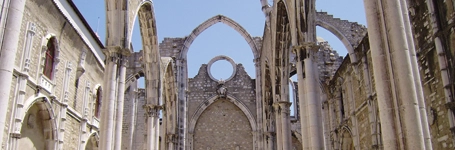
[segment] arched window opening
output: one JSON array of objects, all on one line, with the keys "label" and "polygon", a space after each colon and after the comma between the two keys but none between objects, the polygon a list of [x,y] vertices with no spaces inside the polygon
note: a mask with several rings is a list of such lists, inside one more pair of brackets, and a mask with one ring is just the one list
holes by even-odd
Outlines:
[{"label": "arched window opening", "polygon": [[298,87],[297,76],[295,75],[289,79],[289,102],[291,102],[290,110],[290,114],[291,118],[299,119],[299,112],[298,92]]},{"label": "arched window opening", "polygon": [[94,114],[96,118],[99,118],[100,116],[101,103],[102,99],[102,92],[101,88],[98,88],[96,93],[96,97],[94,105],[95,105],[95,109]]},{"label": "arched window opening", "polygon": [[345,111],[344,100],[343,91],[344,90],[340,89],[340,110],[341,118],[339,119],[343,120],[345,117]]},{"label": "arched window opening", "polygon": [[55,37],[51,37],[48,42],[47,45],[47,49],[45,55],[45,62],[44,66],[43,73],[47,78],[52,79],[52,75],[54,70],[55,57],[57,44],[57,39],[56,41]]}]

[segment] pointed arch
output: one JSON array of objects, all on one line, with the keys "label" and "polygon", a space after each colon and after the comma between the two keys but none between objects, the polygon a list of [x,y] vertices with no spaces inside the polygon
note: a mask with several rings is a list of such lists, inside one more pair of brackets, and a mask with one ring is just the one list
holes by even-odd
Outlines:
[{"label": "pointed arch", "polygon": [[340,143],[340,148],[344,150],[354,150],[354,141],[352,135],[352,133],[349,127],[345,126],[343,126],[339,135]]},{"label": "pointed arch", "polygon": [[[351,59],[352,60],[355,60],[354,55],[354,49],[353,47],[346,37],[340,31],[330,24],[319,19],[317,19],[316,22],[316,26],[322,27],[323,28],[327,30],[337,37],[343,44],[346,48]],[[352,61],[354,62],[356,61]]]},{"label": "pointed arch", "polygon": [[[218,100],[219,100],[219,96],[215,96],[201,103],[199,107],[197,108],[195,112],[192,116],[189,123],[189,133],[194,133],[195,126],[197,122],[197,121],[203,112],[212,104]],[[256,121],[254,118],[254,117],[250,111],[246,106],[244,103],[229,95],[227,95],[226,100],[227,100],[235,105],[242,110],[242,111],[248,119],[251,127],[252,129],[252,131],[256,131],[257,127],[256,126]]]},{"label": "pointed arch", "polygon": [[346,20],[342,20],[338,18],[334,18],[331,14],[330,16],[327,12],[317,12],[316,15],[315,25],[323,28],[327,30],[336,36],[345,46],[347,50],[350,57],[352,63],[356,63],[358,61],[355,55],[354,48],[356,47],[366,34],[366,27],[355,22],[350,22]]},{"label": "pointed arch", "polygon": [[185,40],[180,58],[184,58],[187,55],[189,48],[196,38],[203,32],[207,29],[215,24],[220,23],[220,22],[225,24],[237,31],[243,37],[244,37],[251,49],[255,58],[259,58],[259,51],[257,46],[254,40],[250,34],[238,23],[231,19],[225,16],[221,15],[217,15],[207,20],[194,29],[189,36],[187,36]]}]

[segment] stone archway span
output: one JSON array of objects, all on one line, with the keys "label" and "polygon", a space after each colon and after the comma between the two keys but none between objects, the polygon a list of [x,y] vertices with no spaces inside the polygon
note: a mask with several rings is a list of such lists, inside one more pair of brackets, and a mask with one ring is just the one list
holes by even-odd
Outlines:
[{"label": "stone archway span", "polygon": [[[194,133],[195,126],[197,122],[197,121],[203,112],[212,104],[217,101],[219,97],[217,96],[213,96],[213,97],[205,101],[199,105],[194,114],[193,114],[189,123],[189,133]],[[229,95],[227,95],[226,100],[227,100],[235,105],[242,110],[242,111],[248,119],[251,127],[252,129],[252,131],[256,131],[257,127],[256,126],[256,121],[254,118],[254,117],[250,111],[246,106],[244,103]]]},{"label": "stone archway span", "polygon": [[194,29],[189,36],[187,36],[185,40],[180,58],[185,58],[189,49],[189,48],[193,42],[200,34],[213,25],[221,22],[227,25],[237,31],[243,37],[244,37],[251,49],[255,58],[259,58],[260,53],[258,48],[254,40],[250,34],[238,23],[231,19],[225,16],[221,15],[217,15],[207,20]]},{"label": "stone archway span", "polygon": [[[164,74],[165,74],[167,69],[170,67],[173,67],[174,66],[174,62],[172,58],[170,57],[161,57],[161,74],[164,78]],[[172,68],[170,69],[174,70]]]},{"label": "stone archway span", "polygon": [[329,31],[333,34],[339,39],[340,39],[343,44],[346,48],[351,59],[352,60],[356,60],[352,57],[356,57],[352,55],[354,55],[354,49],[350,42],[347,39],[338,29],[330,24],[319,19],[316,20],[316,25],[321,27]]},{"label": "stone archway span", "polygon": [[356,47],[366,34],[366,28],[362,25],[359,24],[355,22],[350,22],[346,20],[342,20],[338,18],[334,18],[331,14],[330,16],[327,12],[317,12],[316,15],[316,26],[319,26],[329,31],[333,34],[339,39],[340,39],[345,46],[349,54],[352,63],[358,62],[354,52],[354,48]]},{"label": "stone archway span", "polygon": [[141,70],[137,72],[133,74],[132,74],[129,76],[125,78],[125,82],[127,83],[133,80],[134,79],[136,80],[140,78],[140,77],[144,77],[145,75],[144,70]]}]

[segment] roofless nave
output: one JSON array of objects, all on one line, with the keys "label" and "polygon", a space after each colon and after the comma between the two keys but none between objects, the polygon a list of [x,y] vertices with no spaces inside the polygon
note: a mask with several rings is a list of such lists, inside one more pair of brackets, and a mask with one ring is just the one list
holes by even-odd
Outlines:
[{"label": "roofless nave", "polygon": [[[259,1],[266,19],[263,37],[253,37],[238,23],[226,16],[217,15],[202,23],[187,36],[179,38],[167,38],[159,44],[156,25],[153,3],[147,0],[106,1],[106,19],[107,38],[103,46],[71,0],[3,0],[0,23],[1,44],[0,63],[0,123],[5,129],[1,131],[2,149],[186,149],[255,149],[259,150],[330,149],[453,149],[455,140],[454,69],[455,36],[454,29],[455,1],[419,0],[414,1],[364,0],[368,27],[335,18],[325,12],[315,12],[315,0],[275,0],[272,5],[263,0]],[[188,77],[187,58],[188,50],[196,37],[216,23],[223,23],[231,27],[244,37],[253,52],[256,76],[252,78],[245,71],[244,67],[227,56],[219,56],[202,65],[194,79]],[[315,26],[324,27],[338,37],[346,47],[349,54],[341,61],[325,42],[317,42]],[[223,81],[213,77],[210,70],[212,64],[219,60],[228,60],[234,68],[231,76]],[[130,46],[133,21],[139,20],[143,46],[141,52],[133,52]],[[292,118],[290,112],[290,91],[296,96],[297,113]],[[144,76],[146,85],[145,89],[137,89],[137,80]],[[296,75],[298,80],[289,88],[289,77]]]}]

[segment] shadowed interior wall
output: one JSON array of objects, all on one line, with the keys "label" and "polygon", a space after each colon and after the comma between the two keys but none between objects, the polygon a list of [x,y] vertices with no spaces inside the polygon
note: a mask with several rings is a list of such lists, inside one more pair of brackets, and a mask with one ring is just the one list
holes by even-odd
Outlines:
[{"label": "shadowed interior wall", "polygon": [[[46,149],[45,139],[44,134],[43,120],[49,118],[48,115],[43,113],[37,105],[33,105],[28,111],[24,120],[24,122],[21,129],[21,138],[18,143],[17,148],[22,150],[42,150]],[[43,116],[43,115],[47,115],[47,116]]]}]

